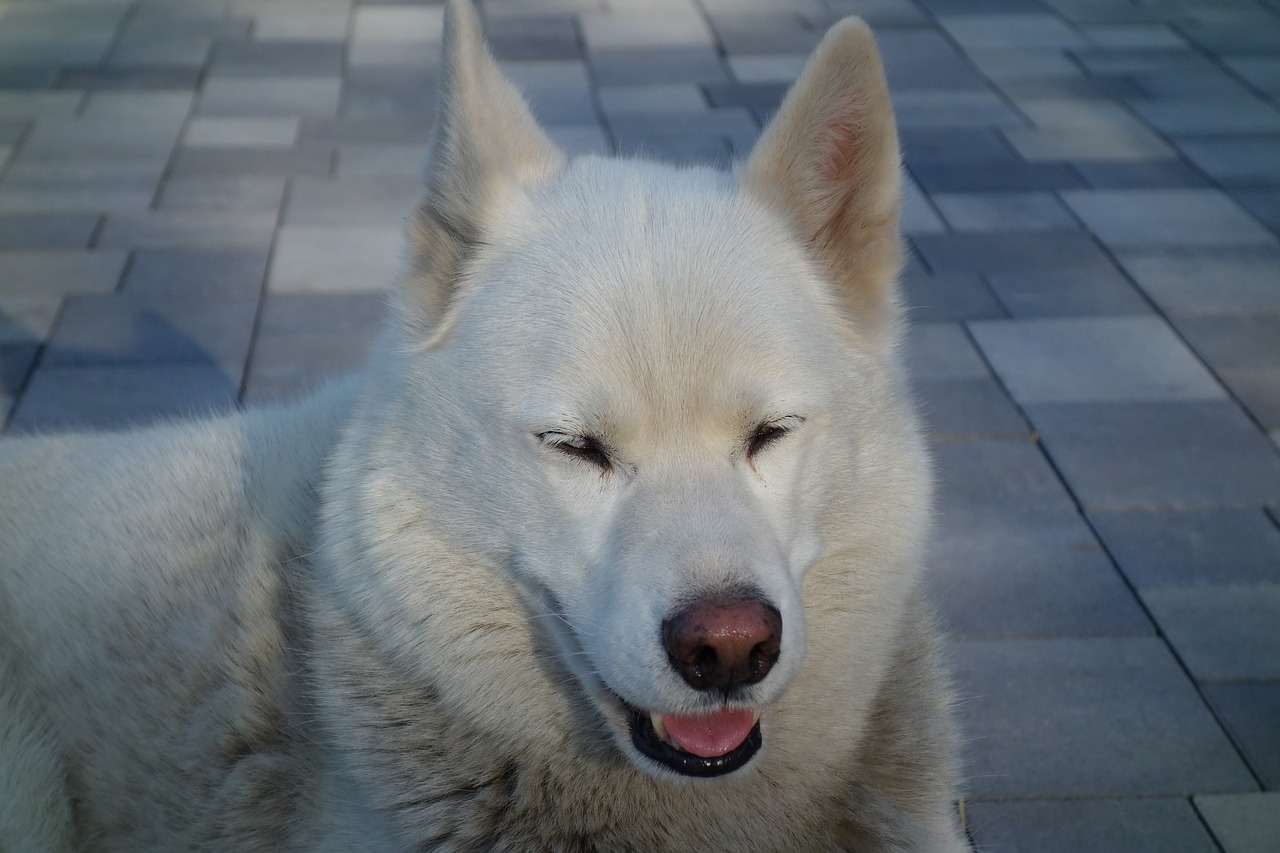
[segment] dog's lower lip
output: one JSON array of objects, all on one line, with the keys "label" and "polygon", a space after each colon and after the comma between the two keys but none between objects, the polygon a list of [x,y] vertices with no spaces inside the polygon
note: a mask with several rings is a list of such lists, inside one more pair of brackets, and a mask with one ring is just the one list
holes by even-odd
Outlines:
[{"label": "dog's lower lip", "polygon": [[717,777],[731,773],[743,767],[751,761],[762,745],[762,736],[759,719],[741,744],[723,755],[704,758],[681,750],[659,737],[654,727],[650,714],[625,704],[633,746],[644,756],[682,775],[703,778]]}]

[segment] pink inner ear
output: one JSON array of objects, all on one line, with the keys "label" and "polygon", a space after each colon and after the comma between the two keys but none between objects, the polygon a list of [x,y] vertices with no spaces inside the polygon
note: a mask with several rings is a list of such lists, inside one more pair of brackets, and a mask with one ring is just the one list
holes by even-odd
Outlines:
[{"label": "pink inner ear", "polygon": [[832,111],[832,116],[816,135],[815,145],[817,156],[816,171],[823,183],[843,184],[853,180],[856,167],[862,148],[862,142],[865,131],[866,102],[853,92],[843,92],[837,100],[837,108]]}]

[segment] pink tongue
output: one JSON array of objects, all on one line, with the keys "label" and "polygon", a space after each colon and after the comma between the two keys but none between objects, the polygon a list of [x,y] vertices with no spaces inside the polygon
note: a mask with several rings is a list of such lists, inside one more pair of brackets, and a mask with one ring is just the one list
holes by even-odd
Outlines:
[{"label": "pink tongue", "polygon": [[722,710],[707,714],[693,715],[663,715],[662,722],[668,735],[680,749],[703,758],[719,757],[740,746],[754,726],[754,714],[749,710]]}]

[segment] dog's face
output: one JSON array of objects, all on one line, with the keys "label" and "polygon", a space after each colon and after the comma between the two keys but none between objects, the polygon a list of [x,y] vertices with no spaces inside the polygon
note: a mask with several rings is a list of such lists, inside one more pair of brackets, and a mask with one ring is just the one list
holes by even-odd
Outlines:
[{"label": "dog's face", "polygon": [[830,35],[752,158],[736,176],[587,157],[568,164],[543,136],[484,51],[471,9],[455,3],[447,22],[444,105],[415,236],[416,278],[406,286],[404,312],[418,350],[412,357],[419,401],[415,427],[430,433],[435,469],[450,481],[437,520],[470,549],[486,551],[508,568],[567,669],[590,697],[623,752],[642,768],[660,775],[719,776],[749,765],[768,730],[770,708],[782,699],[805,659],[804,577],[826,549],[824,523],[867,457],[857,389],[890,386],[888,351],[895,331],[891,284],[898,264],[896,143],[878,60],[866,28],[849,24]]}]

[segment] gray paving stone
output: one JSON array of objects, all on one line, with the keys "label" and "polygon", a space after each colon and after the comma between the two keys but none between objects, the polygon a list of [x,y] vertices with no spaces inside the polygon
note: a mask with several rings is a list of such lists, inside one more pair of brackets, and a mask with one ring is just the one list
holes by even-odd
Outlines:
[{"label": "gray paving stone", "polygon": [[778,11],[774,12],[737,12],[710,16],[710,23],[717,42],[723,50],[734,55],[770,54],[811,51],[821,38],[823,30],[813,28],[805,18],[795,12]]},{"label": "gray paving stone", "polygon": [[102,364],[209,363],[223,366],[228,375],[238,375],[247,357],[257,306],[256,294],[250,293],[248,297],[235,300],[185,297],[165,299],[141,298],[125,295],[92,295],[68,297],[51,335],[42,363],[49,366]]},{"label": "gray paving stone", "polygon": [[388,310],[384,294],[274,294],[269,294],[264,305],[261,327],[249,367],[244,395],[246,400],[260,400],[296,394],[316,386],[326,379],[352,371],[362,364],[373,340],[386,321]]},{"label": "gray paving stone", "polygon": [[708,110],[708,104],[700,87],[692,83],[678,84],[656,84],[597,87],[597,95],[605,114],[680,112],[698,113]]},{"label": "gray paving stone", "polygon": [[934,440],[967,440],[981,438],[1010,439],[1026,439],[1030,437],[1030,428],[1004,392],[991,379],[919,380],[913,386],[919,409],[925,420],[927,435]]},{"label": "gray paving stone", "polygon": [[1280,531],[1260,509],[1210,509],[1112,512],[1093,512],[1090,518],[1116,562],[1132,584],[1140,588],[1217,584],[1280,583]]},{"label": "gray paving stone", "polygon": [[1276,237],[1260,226],[1220,191],[1207,189],[1152,189],[1148,190],[1099,190],[1062,192],[1063,199],[1099,238],[1109,245],[1127,247],[1166,246],[1227,246],[1272,245],[1277,243]]},{"label": "gray paving stone", "polygon": [[1223,186],[1280,186],[1280,134],[1275,136],[1246,139],[1224,139],[1181,141],[1178,146],[1193,163]]},{"label": "gray paving stone", "polygon": [[1198,681],[1240,681],[1280,680],[1280,621],[1274,617],[1280,610],[1280,582],[1247,585],[1182,587],[1154,587],[1141,590],[1141,596],[1168,640]]},{"label": "gray paving stone", "polygon": [[1256,219],[1274,232],[1280,233],[1280,190],[1256,190],[1232,189],[1231,196]]},{"label": "gray paving stone", "polygon": [[177,177],[211,177],[313,175],[327,175],[332,171],[333,151],[327,146],[308,143],[303,147],[294,149],[250,147],[218,148],[196,147],[182,147],[176,152],[169,169],[170,181]]},{"label": "gray paving stone", "polygon": [[1149,303],[1124,276],[1113,270],[1075,273],[995,273],[984,277],[1010,315],[1018,317],[1094,316],[1099,315],[1134,315],[1151,313]]},{"label": "gray paving stone", "polygon": [[1248,794],[1228,795],[1201,795],[1194,798],[1195,806],[1204,817],[1225,853],[1273,853],[1280,838],[1280,792],[1271,791]]},{"label": "gray paving stone", "polygon": [[11,345],[39,344],[45,339],[61,306],[61,299],[58,294],[48,295],[0,295],[0,344]]},{"label": "gray paving stone", "polygon": [[[39,349],[39,343],[33,341],[11,342],[0,341],[0,424],[4,421],[13,401],[21,391],[27,380]],[[0,314],[0,322],[4,316]]]},{"label": "gray paving stone", "polygon": [[1280,289],[1274,286],[1280,271],[1280,250],[1271,247],[1195,248],[1172,247],[1156,251],[1124,251],[1117,253],[1117,259],[1147,295],[1166,312],[1173,314],[1217,314],[1259,311],[1280,312]]},{"label": "gray paving stone", "polygon": [[664,10],[665,14],[659,16],[635,12],[584,12],[579,17],[585,42],[591,51],[641,47],[662,47],[711,45],[715,38],[700,15],[690,5],[682,9],[675,7]]},{"label": "gray paving stone", "polygon": [[1078,515],[1061,513],[1016,514],[1011,512],[981,514],[958,511],[942,514],[934,531],[928,559],[930,589],[948,630],[964,638],[1064,637],[1153,635],[1153,625]]},{"label": "gray paving stone", "polygon": [[1073,57],[1091,74],[1135,74],[1144,72],[1172,70],[1177,71],[1212,69],[1212,65],[1198,52],[1190,48],[1170,49],[1083,48],[1071,50]]},{"label": "gray paving stone", "polygon": [[993,234],[927,234],[912,236],[912,243],[930,268],[936,272],[1022,273],[1041,272],[1106,272],[1114,269],[1112,262],[1087,235],[1072,231],[1056,232],[1031,232],[1015,235]]},{"label": "gray paving stone", "polygon": [[377,177],[408,176],[417,179],[424,173],[426,150],[423,144],[403,143],[399,144],[354,144],[340,146],[337,151],[337,160],[334,172],[339,177]]},{"label": "gray paving stone", "polygon": [[1081,502],[1091,510],[1151,507],[1194,507],[1268,503],[1280,499],[1280,459],[1263,435],[1232,402],[1158,402],[1154,403],[1039,403],[1025,408],[1056,464]]},{"label": "gray paving stone", "polygon": [[443,25],[443,6],[417,7],[407,4],[389,5],[366,5],[355,7],[352,18],[352,41],[356,43],[364,41],[399,43],[439,43]]},{"label": "gray paving stone", "polygon": [[948,89],[911,89],[891,93],[898,126],[904,128],[1020,126],[1025,122],[1002,98],[992,92]]},{"label": "gray paving stone", "polygon": [[176,89],[195,90],[199,84],[200,68],[182,65],[156,64],[152,65],[63,67],[57,75],[57,87],[65,89],[109,90],[171,90]]},{"label": "gray paving stone", "polygon": [[1069,165],[1055,163],[1026,163],[1017,159],[1009,161],[987,162],[925,163],[913,164],[910,170],[917,181],[930,193],[944,192],[1018,192],[1072,189],[1086,186],[1083,177]]},{"label": "gray paving stone", "polygon": [[935,322],[928,323],[920,322],[910,326],[907,333],[904,352],[909,374],[916,379],[986,379],[992,376],[978,351],[960,324]]},{"label": "gray paving stone", "polygon": [[[1077,68],[1066,56],[1060,59],[1073,67],[1070,73],[1064,71],[1050,76],[1030,76],[1018,70],[1010,71],[998,78],[999,89],[1014,101],[1026,99],[1059,99],[1068,98],[1103,99],[1140,97],[1148,94],[1128,75],[1078,76]],[[988,71],[989,76],[997,76]]]},{"label": "gray paving stone", "polygon": [[1237,74],[1258,89],[1274,96],[1280,93],[1280,58],[1265,56],[1237,56],[1224,57],[1224,63]]},{"label": "gray paving stone", "polygon": [[202,115],[336,116],[340,97],[341,79],[335,75],[295,77],[283,76],[258,76],[251,78],[212,78],[206,81],[197,104],[197,112]]},{"label": "gray paving stone", "polygon": [[[1130,97],[1136,101],[1145,103],[1155,101],[1181,102],[1188,111],[1196,109],[1190,102],[1225,100],[1233,102],[1250,101],[1254,96],[1239,79],[1228,73],[1215,67],[1189,70],[1167,70],[1133,74],[1128,76],[1142,91],[1140,95]],[[1166,106],[1158,112],[1172,112]]]},{"label": "gray paving stone", "polygon": [[952,228],[959,232],[972,231],[1006,231],[1071,229],[1077,222],[1052,193],[1040,192],[1023,193],[934,193],[932,201]]},{"label": "gray paving stone", "polygon": [[1189,23],[1180,28],[1190,39],[1213,51],[1231,54],[1266,54],[1275,52],[1275,45],[1280,42],[1280,23],[1274,14],[1246,23],[1217,24],[1213,23]]},{"label": "gray paving stone", "polygon": [[433,121],[438,105],[438,74],[426,73],[415,67],[391,66],[352,67],[344,77],[340,113],[342,117],[356,119],[397,119],[401,121],[411,117],[423,122]]},{"label": "gray paving stone", "polygon": [[[642,48],[630,47],[614,50],[592,50],[587,57],[593,79],[600,85],[633,85],[666,83],[723,81],[728,79],[723,61],[714,48],[708,45]],[[756,82],[738,76],[744,82]]]},{"label": "gray paving stone", "polygon": [[122,38],[111,49],[108,61],[111,67],[149,67],[160,64],[186,67],[197,70],[204,66],[212,46],[213,37],[201,35],[187,36],[176,35],[162,38]]},{"label": "gray paving stone", "polygon": [[[88,180],[76,181],[72,175],[64,172],[49,178],[32,178],[25,168],[18,176],[0,184],[0,211],[21,212],[31,210],[54,212],[102,212],[114,210],[145,209],[153,199],[160,172],[154,171],[154,177],[145,178],[125,173],[110,174],[100,173]],[[50,170],[50,175],[55,175],[55,170]],[[149,164],[146,171],[153,171]]]},{"label": "gray paving stone", "polygon": [[1280,429],[1280,367],[1267,368],[1228,370],[1222,372],[1221,377],[1223,381],[1264,428],[1270,430]]},{"label": "gray paving stone", "polygon": [[968,802],[966,808],[975,840],[982,851],[1034,851],[1038,853],[1193,853],[1216,853],[1217,848],[1185,798],[1148,798],[987,802]]},{"label": "gray paving stone", "polygon": [[262,247],[270,244],[276,217],[273,213],[230,209],[175,209],[162,211],[114,212],[109,214],[96,243],[100,248],[232,247]]},{"label": "gray paving stone", "polygon": [[37,250],[21,251],[0,251],[0,296],[47,296],[80,293],[110,292],[116,288],[128,257],[128,253],[120,251]]},{"label": "gray paving stone", "polygon": [[70,116],[76,112],[84,98],[84,93],[78,91],[58,92],[30,91],[11,91],[0,91],[0,118],[9,119],[25,119],[54,116]]},{"label": "gray paving stone", "polygon": [[987,83],[960,51],[956,50],[943,34],[936,30],[908,29],[888,29],[876,33],[891,91],[898,92],[914,89],[937,90],[965,89],[982,90],[987,89]]},{"label": "gray paving stone", "polygon": [[267,213],[277,212],[283,201],[286,178],[280,175],[223,175],[215,176],[182,173],[169,176],[161,185],[157,207],[164,209],[236,209]]},{"label": "gray paving stone", "polygon": [[22,148],[24,156],[34,158],[92,158],[91,162],[105,158],[135,159],[163,157],[172,149],[181,126],[182,116],[147,120],[141,119],[122,121],[118,114],[104,117],[50,117],[40,120]]},{"label": "gray paving stone", "polygon": [[910,0],[826,0],[826,5],[837,15],[855,14],[861,17],[874,27],[904,26],[914,26],[928,23],[928,19],[922,12],[920,6]]},{"label": "gray paving stone", "polygon": [[1252,133],[1280,133],[1280,110],[1260,99],[1219,99],[1212,100],[1176,100],[1170,99],[1142,100],[1134,99],[1129,101],[1129,106],[1149,124],[1166,135],[1191,136]]},{"label": "gray paving stone", "polygon": [[485,25],[486,36],[496,57],[500,60],[551,60],[582,59],[583,49],[573,17],[569,15],[530,15],[529,17],[489,18]]},{"label": "gray paving stone", "polygon": [[1172,160],[1154,160],[1130,162],[1075,162],[1071,165],[1083,177],[1090,187],[1097,189],[1144,189],[1167,188],[1195,188],[1208,186],[1209,182],[1202,172],[1180,161]]},{"label": "gray paving stone", "polygon": [[401,228],[392,226],[355,227],[286,225],[280,228],[268,276],[268,290],[273,293],[319,293],[365,291],[385,291],[400,273],[403,255],[403,234]]},{"label": "gray paving stone", "polygon": [[36,370],[10,416],[8,431],[12,433],[98,428],[119,429],[175,418],[229,410],[235,403],[238,380],[230,378],[218,367],[207,364],[165,364],[161,365],[108,365],[45,367]]},{"label": "gray paving stone", "polygon": [[1243,315],[1205,315],[1180,317],[1176,321],[1177,327],[1197,351],[1216,371],[1257,368],[1280,367],[1280,312]]},{"label": "gray paving stone", "polygon": [[183,139],[185,144],[193,146],[218,147],[272,147],[289,148],[296,144],[299,126],[298,118],[282,117],[197,117],[188,122]]},{"label": "gray paving stone", "polygon": [[1280,716],[1280,681],[1250,683],[1205,685],[1202,690],[1244,756],[1249,765],[1262,781],[1266,789],[1274,791],[1280,786],[1280,726],[1275,725]]},{"label": "gray paving stone", "polygon": [[267,258],[266,250],[218,250],[172,249],[168,250],[142,250],[134,252],[120,289],[125,295],[142,300],[195,299],[221,303],[256,301],[264,286]]},{"label": "gray paving stone", "polygon": [[968,742],[967,761],[970,795],[976,799],[1003,798],[1142,796],[1180,796],[1189,791],[1221,793],[1254,791],[1256,784],[1163,642],[1155,638],[1034,639],[954,642],[961,717]]},{"label": "gray paving stone", "polygon": [[934,164],[977,163],[1000,164],[1011,164],[1020,162],[1005,138],[993,129],[979,128],[942,129],[924,128],[912,128],[901,130],[901,143],[906,163],[912,167]]},{"label": "gray paving stone", "polygon": [[707,82],[700,85],[707,103],[712,107],[744,107],[776,110],[789,88],[789,84],[781,82],[742,83],[720,82]]},{"label": "gray paving stone", "polygon": [[354,177],[340,178],[297,177],[292,180],[282,222],[286,225],[319,225],[402,226],[424,196],[422,187],[418,182],[399,179]]},{"label": "gray paving stone", "polygon": [[233,39],[215,41],[207,72],[214,77],[227,76],[321,76],[342,73],[344,44],[341,40],[323,41],[312,39],[295,41],[278,39],[249,41]]},{"label": "gray paving stone", "polygon": [[417,116],[394,118],[381,118],[375,122],[365,118],[345,116],[337,119],[325,119],[304,117],[300,126],[300,137],[304,142],[338,144],[363,143],[388,144],[417,143],[422,145],[424,152],[433,128],[432,120]]},{"label": "gray paving stone", "polygon": [[0,251],[18,249],[82,249],[87,247],[100,221],[100,216],[92,213],[42,213],[23,213],[0,214]]},{"label": "gray paving stone", "polygon": [[968,325],[982,351],[1013,396],[1021,403],[1065,402],[1168,401],[1225,400],[1223,389],[1159,317],[1060,318],[978,321]]},{"label": "gray paving stone", "polygon": [[918,273],[909,272],[903,275],[902,283],[908,318],[915,323],[976,319],[992,319],[1006,316],[1006,311],[981,276],[971,273],[930,275],[922,271]]},{"label": "gray paving stone", "polygon": [[1046,460],[1038,445],[1030,441],[979,440],[933,442],[932,449],[937,471],[939,512],[944,515],[962,511],[1009,513],[1070,512],[1075,510],[1074,502]]},{"label": "gray paving stone", "polygon": [[1074,47],[1085,44],[1085,38],[1056,15],[1046,14],[1021,13],[1006,14],[940,15],[937,21],[963,47],[970,48],[1015,46],[1019,47],[1060,48]]}]

